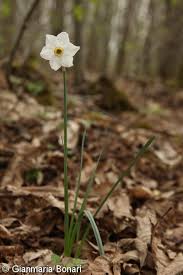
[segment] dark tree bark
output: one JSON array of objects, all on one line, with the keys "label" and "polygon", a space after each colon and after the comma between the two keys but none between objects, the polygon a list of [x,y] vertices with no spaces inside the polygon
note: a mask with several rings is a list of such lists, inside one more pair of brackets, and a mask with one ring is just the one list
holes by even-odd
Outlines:
[{"label": "dark tree bark", "polygon": [[98,47],[98,33],[97,29],[99,24],[98,23],[99,13],[100,5],[95,5],[93,19],[95,22],[95,24],[91,25],[90,30],[90,32],[88,42],[88,53],[86,62],[89,69],[90,70],[96,71],[97,69],[97,64],[96,55]]},{"label": "dark tree bark", "polygon": [[99,53],[98,59],[100,59],[99,70],[105,72],[106,74],[107,70],[107,65],[109,54],[109,44],[110,32],[112,31],[111,26],[111,22],[113,11],[113,1],[111,0],[106,0],[105,3],[103,16],[102,20],[101,25],[103,29],[101,39],[98,41],[101,41],[101,50]]},{"label": "dark tree bark", "polygon": [[117,75],[119,75],[123,70],[123,66],[125,63],[125,50],[128,37],[130,29],[130,24],[131,16],[133,9],[134,5],[134,1],[133,0],[129,0],[127,3],[127,4],[124,17],[124,22],[123,29],[121,34],[121,38],[120,42],[118,55],[117,59],[116,70]]},{"label": "dark tree bark", "polygon": [[177,1],[177,3],[172,5],[172,1],[168,0],[166,0],[165,3],[166,17],[165,15],[164,27],[166,31],[164,32],[164,36],[162,40],[162,44],[159,51],[159,73],[163,80],[169,79],[176,78],[180,68],[181,64],[180,65],[182,57],[183,58],[182,54],[183,36],[182,28],[183,24],[183,1]]},{"label": "dark tree bark", "polygon": [[64,7],[65,1],[63,0],[56,0],[55,6],[55,10],[52,18],[53,24],[53,32],[55,35],[61,32],[61,31],[65,31],[63,30],[64,20]]},{"label": "dark tree bark", "polygon": [[[76,9],[76,8],[81,9],[81,13],[83,10],[83,15],[82,13],[81,17],[76,15],[74,10],[73,9],[74,19],[74,41],[75,45],[80,46],[82,50],[83,45],[82,32],[83,28],[84,14],[85,8],[83,0],[74,0],[74,4],[73,8]],[[74,71],[75,69],[74,78],[75,84],[78,85],[82,82],[84,78],[83,63],[83,58],[82,51],[79,51],[76,55],[74,59]]]},{"label": "dark tree bark", "polygon": [[155,4],[154,0],[151,0],[149,6],[149,10],[150,24],[147,36],[144,44],[143,57],[143,65],[142,65],[144,69],[145,74],[148,76],[152,74],[151,65],[152,57],[151,53],[153,40],[154,31],[155,11]]}]

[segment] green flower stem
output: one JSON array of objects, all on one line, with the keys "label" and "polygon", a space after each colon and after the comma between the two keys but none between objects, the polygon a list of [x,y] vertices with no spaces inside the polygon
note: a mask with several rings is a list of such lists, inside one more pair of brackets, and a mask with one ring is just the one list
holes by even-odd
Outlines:
[{"label": "green flower stem", "polygon": [[64,203],[65,207],[64,226],[64,255],[67,256],[68,247],[68,241],[69,223],[69,207],[68,184],[67,165],[68,152],[67,147],[67,126],[68,122],[67,113],[67,92],[66,75],[66,71],[64,67],[63,71],[64,87]]}]

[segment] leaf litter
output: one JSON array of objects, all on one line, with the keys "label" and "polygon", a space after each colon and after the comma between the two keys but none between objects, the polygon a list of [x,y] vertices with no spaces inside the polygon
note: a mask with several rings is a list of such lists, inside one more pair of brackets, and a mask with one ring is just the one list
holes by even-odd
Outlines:
[{"label": "leaf litter", "polygon": [[[98,153],[104,147],[104,152],[97,173],[92,194],[88,202],[88,209],[93,213],[100,199],[107,191],[120,173],[127,167],[130,160],[137,151],[151,135],[156,135],[156,142],[110,198],[101,210],[96,219],[104,244],[105,257],[99,256],[94,237],[91,233],[83,249],[82,258],[86,260],[83,274],[103,275],[136,274],[157,274],[162,275],[171,274],[175,275],[183,272],[183,204],[181,200],[183,192],[182,156],[183,145],[180,141],[182,135],[180,122],[181,116],[177,121],[171,114],[175,111],[170,109],[163,118],[155,115],[143,115],[128,111],[124,113],[120,111],[117,116],[109,112],[104,114],[96,105],[95,96],[90,99],[77,95],[77,100],[72,100],[73,108],[69,108],[70,119],[68,128],[69,136],[69,174],[71,210],[73,206],[76,178],[79,165],[81,140],[84,128],[87,124],[87,137],[81,181],[81,187],[78,204],[81,205],[89,176],[96,162]],[[63,251],[63,221],[64,217],[63,186],[63,168],[62,113],[57,107],[43,106],[30,96],[24,94],[20,97],[2,88],[0,96],[1,101],[0,163],[0,264],[13,265],[14,262],[21,265],[52,265],[51,258],[53,253],[61,255]]]}]

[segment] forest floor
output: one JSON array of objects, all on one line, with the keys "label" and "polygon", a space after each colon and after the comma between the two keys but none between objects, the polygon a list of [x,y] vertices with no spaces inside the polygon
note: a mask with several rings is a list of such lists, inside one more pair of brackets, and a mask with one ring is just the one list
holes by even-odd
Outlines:
[{"label": "forest floor", "polygon": [[[82,259],[86,259],[83,274],[94,275],[146,274],[173,275],[180,274],[183,270],[183,163],[182,159],[183,147],[183,115],[182,108],[183,98],[181,90],[173,94],[158,84],[146,90],[136,84],[129,84],[129,95],[139,111],[120,111],[116,112],[102,108],[100,103],[105,97],[105,88],[102,95],[89,93],[84,85],[81,90],[86,92],[75,91],[71,86],[69,90],[69,124],[68,128],[69,136],[69,180],[71,209],[73,204],[75,186],[80,159],[81,139],[85,127],[87,127],[87,139],[85,148],[80,197],[79,203],[81,203],[88,179],[95,164],[100,151],[104,148],[104,153],[100,162],[91,196],[88,203],[88,208],[94,212],[100,199],[106,193],[122,171],[126,169],[130,161],[138,150],[151,136],[155,136],[155,142],[116,191],[108,200],[96,219],[104,243],[105,257],[100,256],[92,231],[82,253]],[[64,217],[63,184],[63,151],[62,140],[63,122],[62,117],[63,101],[62,86],[58,77],[52,85],[55,95],[55,106],[43,106],[34,98],[27,93],[26,89],[39,90],[37,86],[22,86],[21,77],[13,80],[19,86],[15,92],[7,90],[2,71],[0,74],[0,214],[0,263],[11,265],[44,266],[51,264],[51,256],[53,252],[61,255],[63,251],[63,221]],[[123,84],[123,88],[128,86],[128,83]]]}]

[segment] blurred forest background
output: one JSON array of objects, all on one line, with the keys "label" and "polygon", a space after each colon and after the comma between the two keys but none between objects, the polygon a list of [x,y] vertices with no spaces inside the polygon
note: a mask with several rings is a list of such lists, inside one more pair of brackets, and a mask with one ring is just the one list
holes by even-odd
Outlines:
[{"label": "blurred forest background", "polygon": [[63,80],[61,71],[56,72],[51,69],[48,62],[40,57],[40,52],[45,43],[45,34],[57,34],[63,31],[68,32],[72,43],[81,47],[79,52],[74,57],[74,66],[68,70],[68,165],[69,199],[74,202],[75,187],[80,163],[82,137],[85,126],[87,133],[81,176],[81,185],[78,203],[78,208],[83,199],[90,178],[100,152],[104,151],[98,166],[88,207],[94,213],[101,199],[116,181],[119,176],[129,165],[134,156],[150,137],[155,136],[155,142],[139,162],[124,179],[96,218],[108,258],[101,260],[92,232],[82,254],[82,259],[87,259],[89,272],[81,274],[115,274],[174,275],[183,274],[183,247],[183,111],[183,0],[0,0],[0,271],[2,263],[13,265],[18,264],[32,266],[49,266],[53,251],[59,255],[63,253],[64,218],[63,157]]},{"label": "blurred forest background", "polygon": [[[25,63],[29,58],[38,57],[45,39],[45,33],[56,34],[62,31],[68,31],[74,44],[82,46],[76,62],[76,70],[78,73],[78,79],[82,79],[85,73],[104,73],[116,78],[124,77],[140,79],[152,79],[159,78],[174,86],[183,86],[183,33],[182,29],[183,23],[183,0],[66,0],[48,0],[40,1],[38,0],[39,4],[33,13],[20,47],[18,52],[21,62]],[[9,54],[23,20],[26,14],[34,1],[16,0],[0,0],[0,57],[3,58]],[[40,57],[36,62],[40,61]]]}]

